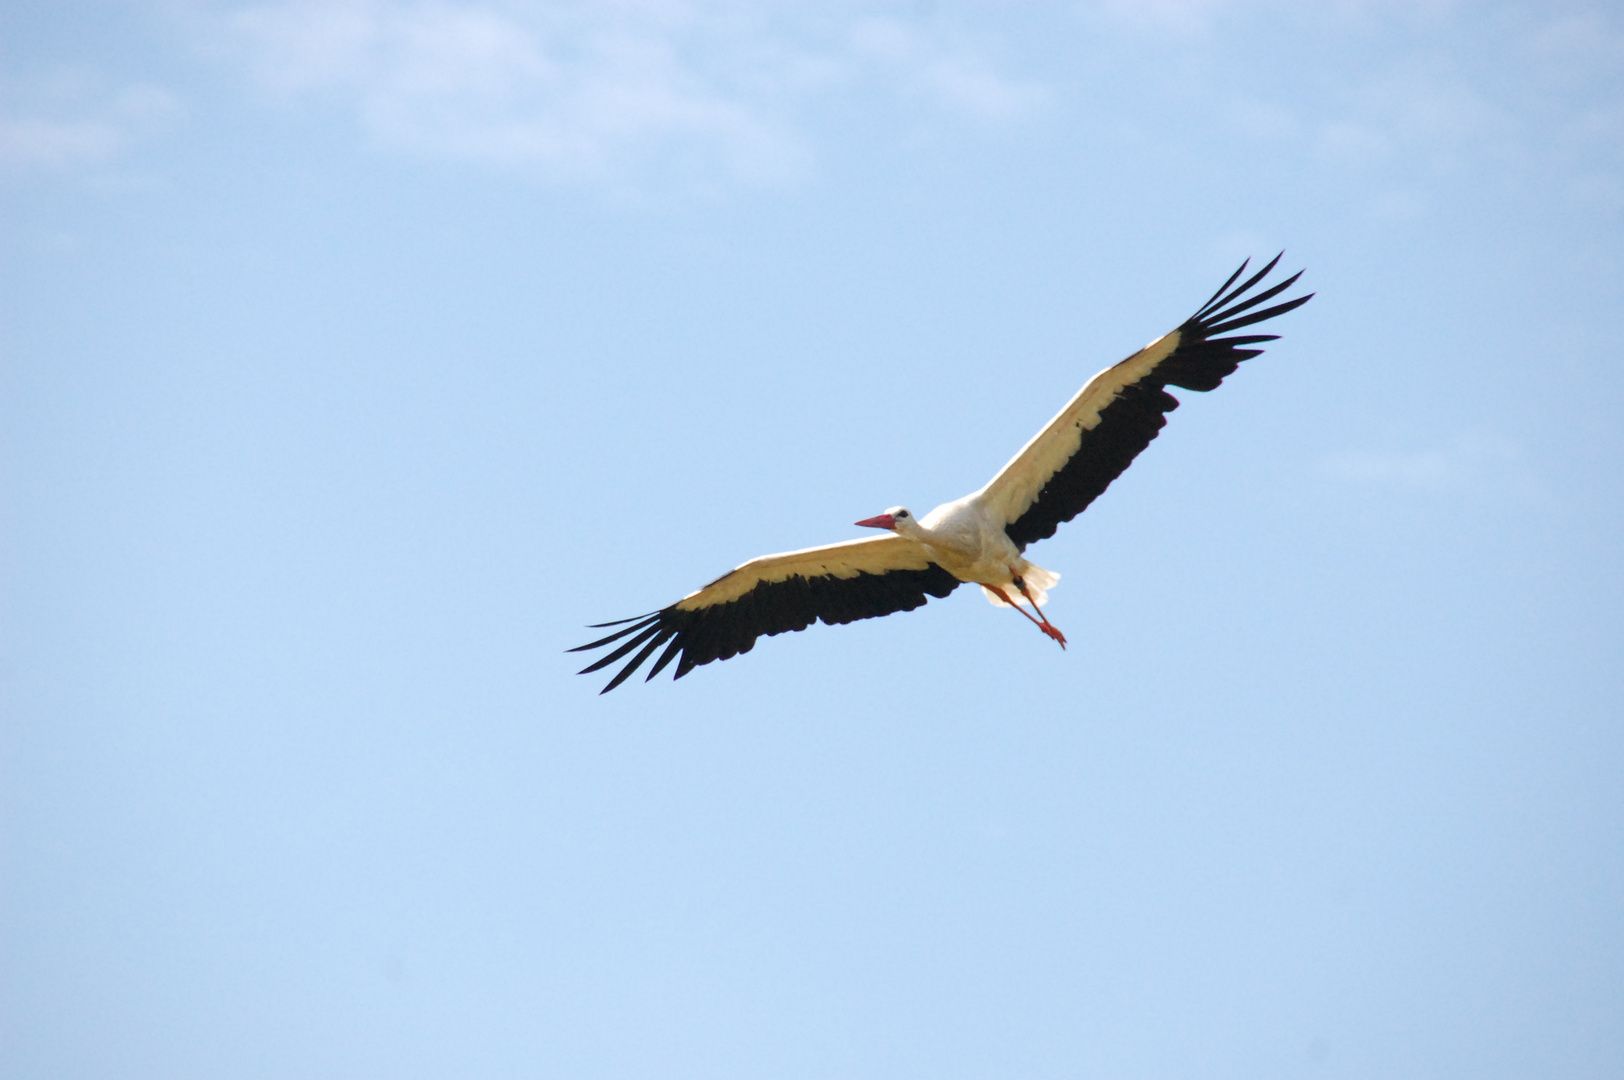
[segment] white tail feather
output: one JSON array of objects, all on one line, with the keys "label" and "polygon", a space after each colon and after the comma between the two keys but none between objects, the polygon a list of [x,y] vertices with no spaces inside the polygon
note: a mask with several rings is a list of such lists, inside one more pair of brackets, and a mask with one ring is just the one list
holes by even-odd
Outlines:
[{"label": "white tail feather", "polygon": [[[1047,603],[1048,590],[1056,585],[1060,579],[1059,574],[1029,563],[1023,575],[1023,580],[1034,604],[1040,607]],[[983,584],[983,593],[994,607],[1005,607],[1010,606]],[[1012,598],[1016,598],[1018,594],[1012,585],[1005,589],[1012,594]]]}]

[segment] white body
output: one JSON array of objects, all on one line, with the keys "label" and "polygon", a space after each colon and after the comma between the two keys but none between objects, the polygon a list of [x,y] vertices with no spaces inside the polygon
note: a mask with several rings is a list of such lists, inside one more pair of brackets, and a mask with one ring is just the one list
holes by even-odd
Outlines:
[{"label": "white body", "polygon": [[896,533],[927,547],[933,560],[960,580],[980,584],[987,599],[996,606],[1009,606],[990,587],[1009,590],[1020,577],[1033,603],[1040,606],[1047,602],[1047,590],[1059,581],[1059,575],[1026,560],[1005,532],[1005,524],[989,511],[982,491],[937,507],[917,522],[910,518],[897,521]]}]

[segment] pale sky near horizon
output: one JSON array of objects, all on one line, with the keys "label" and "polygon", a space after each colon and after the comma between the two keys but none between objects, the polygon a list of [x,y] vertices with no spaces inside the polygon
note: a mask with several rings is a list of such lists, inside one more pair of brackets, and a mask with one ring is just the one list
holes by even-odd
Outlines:
[{"label": "pale sky near horizon", "polygon": [[[1324,1078],[1609,1080],[1624,1073],[1624,330],[1624,16],[1615,4],[1228,0],[1043,3],[68,0],[0,9],[0,507],[0,1076],[35,1078]],[[980,486],[1090,375],[1182,321],[1240,261],[1281,251],[1317,298],[1269,327],[1283,337],[1212,394],[1187,394],[1162,436],[1088,512],[1027,554],[1063,576],[1046,610],[1073,642],[1065,653],[971,588],[895,617],[762,640],[747,656],[597,696],[605,676],[576,677],[585,625],[659,608],[750,556],[857,536],[850,522],[900,503],[921,511]]]}]

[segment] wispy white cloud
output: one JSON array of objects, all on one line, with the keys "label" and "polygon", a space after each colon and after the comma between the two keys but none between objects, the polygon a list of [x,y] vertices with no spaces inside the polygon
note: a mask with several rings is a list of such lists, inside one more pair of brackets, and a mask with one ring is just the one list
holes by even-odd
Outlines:
[{"label": "wispy white cloud", "polygon": [[1620,71],[1624,69],[1624,28],[1620,25],[1617,10],[1593,9],[1552,14],[1527,41],[1526,46],[1531,56],[1547,67],[1546,76],[1581,85],[1598,76],[1616,81]]},{"label": "wispy white cloud", "polygon": [[524,166],[558,178],[619,181],[651,172],[707,179],[758,181],[794,176],[806,168],[815,151],[796,114],[817,97],[870,91],[877,82],[892,97],[978,122],[1006,120],[1032,108],[1043,94],[1035,84],[1003,76],[967,41],[874,15],[861,3],[750,4],[733,0],[342,0],[276,0],[257,4],[214,4],[184,9],[197,39],[215,54],[242,68],[262,91],[287,99],[320,99],[351,109],[369,138],[386,147]]},{"label": "wispy white cloud", "polygon": [[1227,9],[1235,9],[1246,5],[1247,0],[1099,0],[1099,7],[1112,17],[1120,21],[1145,25],[1159,32],[1169,32],[1181,34],[1195,33],[1209,29],[1214,19]]},{"label": "wispy white cloud", "polygon": [[859,20],[850,34],[853,61],[872,63],[906,93],[982,120],[998,120],[1027,114],[1043,104],[1047,92],[1036,81],[1013,79],[993,70],[986,59],[961,42],[950,47],[942,40],[898,19],[870,17]]},{"label": "wispy white cloud", "polygon": [[626,5],[527,5],[506,10],[482,5],[361,1],[336,4],[287,3],[225,10],[213,16],[214,42],[242,62],[262,88],[287,97],[321,94],[352,107],[368,135],[381,144],[422,152],[534,165],[563,176],[596,177],[662,154],[713,156],[738,175],[763,177],[792,166],[799,151],[792,136],[685,65],[676,43],[687,21],[681,9],[647,4],[634,20]]},{"label": "wispy white cloud", "polygon": [[[1137,48],[1162,52],[1187,97],[1215,101],[1230,132],[1280,151],[1294,149],[1328,175],[1348,178],[1363,187],[1394,187],[1367,202],[1372,215],[1388,218],[1413,216],[1428,201],[1417,193],[1444,177],[1470,171],[1487,183],[1511,187],[1560,181],[1571,198],[1624,211],[1624,33],[1624,16],[1614,4],[1495,5],[1492,13],[1457,0],[1342,0],[1310,7],[1282,0],[1159,0],[1147,4],[1095,0],[1083,6],[1106,15],[1137,38]],[[1321,78],[1280,83],[1236,77],[1235,65],[1212,60],[1228,56],[1244,34],[1289,34],[1297,49],[1317,57]]]},{"label": "wispy white cloud", "polygon": [[29,80],[12,80],[6,87],[7,110],[0,117],[0,166],[11,172],[57,172],[90,166],[106,166],[119,160],[141,142],[163,131],[179,113],[179,104],[170,92],[144,83],[111,88],[84,72],[60,72]]},{"label": "wispy white cloud", "polygon": [[1565,99],[1584,102],[1582,109],[1561,111],[1548,119],[1546,137],[1552,159],[1571,168],[1568,194],[1582,202],[1600,206],[1615,214],[1624,214],[1624,76],[1624,16],[1612,7],[1551,16],[1525,43],[1526,57],[1545,85]]},{"label": "wispy white cloud", "polygon": [[1327,163],[1337,167],[1381,166],[1394,162],[1425,162],[1431,170],[1449,169],[1470,160],[1481,164],[1485,155],[1502,156],[1508,149],[1508,137],[1516,131],[1516,120],[1494,104],[1466,76],[1439,64],[1434,56],[1411,58],[1346,89],[1339,110],[1343,116],[1326,124],[1318,133],[1316,149]]}]

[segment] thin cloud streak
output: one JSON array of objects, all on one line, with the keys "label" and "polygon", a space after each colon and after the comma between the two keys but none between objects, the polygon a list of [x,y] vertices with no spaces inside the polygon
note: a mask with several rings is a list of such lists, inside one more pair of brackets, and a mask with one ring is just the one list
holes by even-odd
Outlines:
[{"label": "thin cloud streak", "polygon": [[652,177],[684,183],[779,182],[805,174],[816,155],[797,117],[810,101],[836,94],[867,92],[877,83],[892,100],[976,123],[1001,123],[1024,116],[1042,104],[1042,87],[999,74],[971,45],[946,33],[867,14],[865,5],[753,5],[580,0],[574,3],[467,3],[360,0],[331,4],[288,2],[188,9],[193,35],[210,52],[243,68],[261,91],[284,100],[322,99],[352,110],[367,137],[387,148],[528,168],[556,180],[637,184]]},{"label": "thin cloud streak", "polygon": [[138,145],[168,128],[180,113],[179,102],[166,90],[146,83],[110,89],[84,74],[66,73],[10,85],[6,97],[13,103],[7,115],[0,116],[0,167],[11,173],[48,172],[107,166],[125,157]]}]

